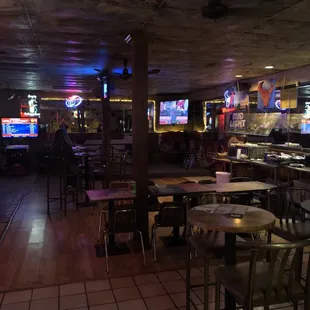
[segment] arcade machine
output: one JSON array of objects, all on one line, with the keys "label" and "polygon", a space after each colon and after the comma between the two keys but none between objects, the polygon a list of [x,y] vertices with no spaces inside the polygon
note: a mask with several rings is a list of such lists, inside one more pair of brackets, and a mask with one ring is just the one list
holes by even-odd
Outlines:
[{"label": "arcade machine", "polygon": [[24,142],[24,139],[34,138],[38,137],[38,118],[1,118],[2,138],[7,140],[11,143],[6,146],[5,150],[8,172],[12,174],[25,174],[29,171],[30,165],[29,148],[29,144],[14,144],[15,141],[19,141]]}]

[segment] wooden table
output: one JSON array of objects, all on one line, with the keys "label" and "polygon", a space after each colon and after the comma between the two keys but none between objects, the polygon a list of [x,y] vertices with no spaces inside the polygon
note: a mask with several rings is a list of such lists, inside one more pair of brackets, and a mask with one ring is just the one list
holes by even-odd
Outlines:
[{"label": "wooden table", "polygon": [[275,185],[271,184],[269,184],[257,181],[252,181],[250,182],[239,182],[227,183],[209,184],[203,185],[211,191],[213,190],[214,191],[218,193],[239,193],[243,192],[262,191],[269,191],[274,188],[275,188]]},{"label": "wooden table", "polygon": [[211,176],[199,176],[201,177],[197,176],[199,177],[185,177],[185,179],[191,182],[193,182],[197,183],[201,180],[209,180],[215,183],[216,182],[216,178],[215,178]]},{"label": "wooden table", "polygon": [[162,186],[149,186],[149,195],[155,197],[176,196],[186,196],[194,194],[196,195],[201,194],[208,192],[214,192],[215,190],[211,188],[210,189],[205,186],[207,185],[204,185],[196,183],[183,183],[179,184]]},{"label": "wooden table", "polygon": [[[115,201],[126,200],[134,200],[137,196],[124,189],[106,189],[104,190],[90,190],[86,191],[86,193],[88,197],[91,202],[108,202],[109,205],[108,210],[109,214],[109,218],[114,207],[114,203]],[[115,252],[119,252],[116,248],[114,235],[109,235],[109,254],[111,254],[110,251]],[[102,217],[102,213],[100,217],[98,232],[98,235],[101,235]]]},{"label": "wooden table", "polygon": [[[237,205],[225,204],[221,205],[217,204],[212,204],[210,205],[205,205],[206,211],[202,210],[195,210],[204,207],[202,206],[196,207],[188,211],[188,222],[193,225],[197,226],[207,231],[208,230],[216,231],[225,233],[225,249],[224,253],[225,257],[225,265],[231,265],[236,264],[236,233],[251,233],[269,229],[275,224],[275,216],[271,213],[265,210],[248,206],[240,206],[247,208],[247,211],[242,218],[234,218],[227,214],[221,214],[205,212],[211,209],[215,210],[219,206],[230,208]],[[225,310],[234,310],[236,307],[236,301],[225,291]]]}]

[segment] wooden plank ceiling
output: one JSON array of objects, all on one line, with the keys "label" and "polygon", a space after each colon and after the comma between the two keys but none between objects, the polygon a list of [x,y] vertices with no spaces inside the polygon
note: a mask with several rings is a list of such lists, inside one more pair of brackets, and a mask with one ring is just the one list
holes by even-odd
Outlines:
[{"label": "wooden plank ceiling", "polygon": [[[310,10],[309,0],[222,0],[225,4],[233,9],[228,15],[214,22],[201,16],[201,8],[207,4],[208,0],[0,0],[0,88],[6,88],[8,84],[14,89],[58,91],[70,91],[81,90],[85,92],[97,87],[96,74],[93,68],[101,69],[108,65],[114,73],[122,70],[122,57],[128,57],[130,70],[131,48],[124,41],[124,37],[133,30],[142,29],[150,34],[149,69],[159,68],[162,72],[149,78],[149,94],[187,92],[233,81],[236,74],[243,74],[244,79],[266,74],[265,65],[273,64],[276,71],[302,66],[310,63],[309,19],[308,14]],[[131,96],[131,82],[115,77],[113,81],[115,86],[114,95]]]}]

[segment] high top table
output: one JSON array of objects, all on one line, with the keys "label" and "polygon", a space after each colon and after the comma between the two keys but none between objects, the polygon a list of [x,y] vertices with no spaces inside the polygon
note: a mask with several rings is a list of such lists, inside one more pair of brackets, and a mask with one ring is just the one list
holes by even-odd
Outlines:
[{"label": "high top table", "polygon": [[[225,246],[224,253],[226,266],[236,264],[236,233],[252,233],[270,229],[274,224],[276,219],[274,215],[268,211],[253,207],[228,204],[209,204],[211,205],[199,206],[188,211],[188,222],[205,230],[223,232],[225,233]],[[236,307],[236,301],[225,291],[225,310],[234,310]],[[229,213],[236,207],[244,208],[246,211],[242,218],[232,218]],[[227,214],[219,213],[215,210],[220,206],[222,210],[227,208]]]}]

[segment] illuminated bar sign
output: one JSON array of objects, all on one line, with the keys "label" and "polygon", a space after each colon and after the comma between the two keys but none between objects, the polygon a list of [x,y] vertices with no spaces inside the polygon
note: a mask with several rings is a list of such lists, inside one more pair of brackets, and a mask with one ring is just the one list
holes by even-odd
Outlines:
[{"label": "illuminated bar sign", "polygon": [[82,102],[83,100],[80,96],[74,95],[70,97],[66,100],[65,105],[69,108],[75,108],[79,106]]},{"label": "illuminated bar sign", "polygon": [[247,128],[247,116],[245,113],[239,112],[241,113],[232,113],[230,116],[229,124],[229,128],[228,131],[237,132],[245,132]]},{"label": "illuminated bar sign", "polygon": [[37,96],[35,95],[28,95],[27,100],[28,101],[24,100],[21,104],[21,117],[40,117],[39,105],[38,103]]}]

